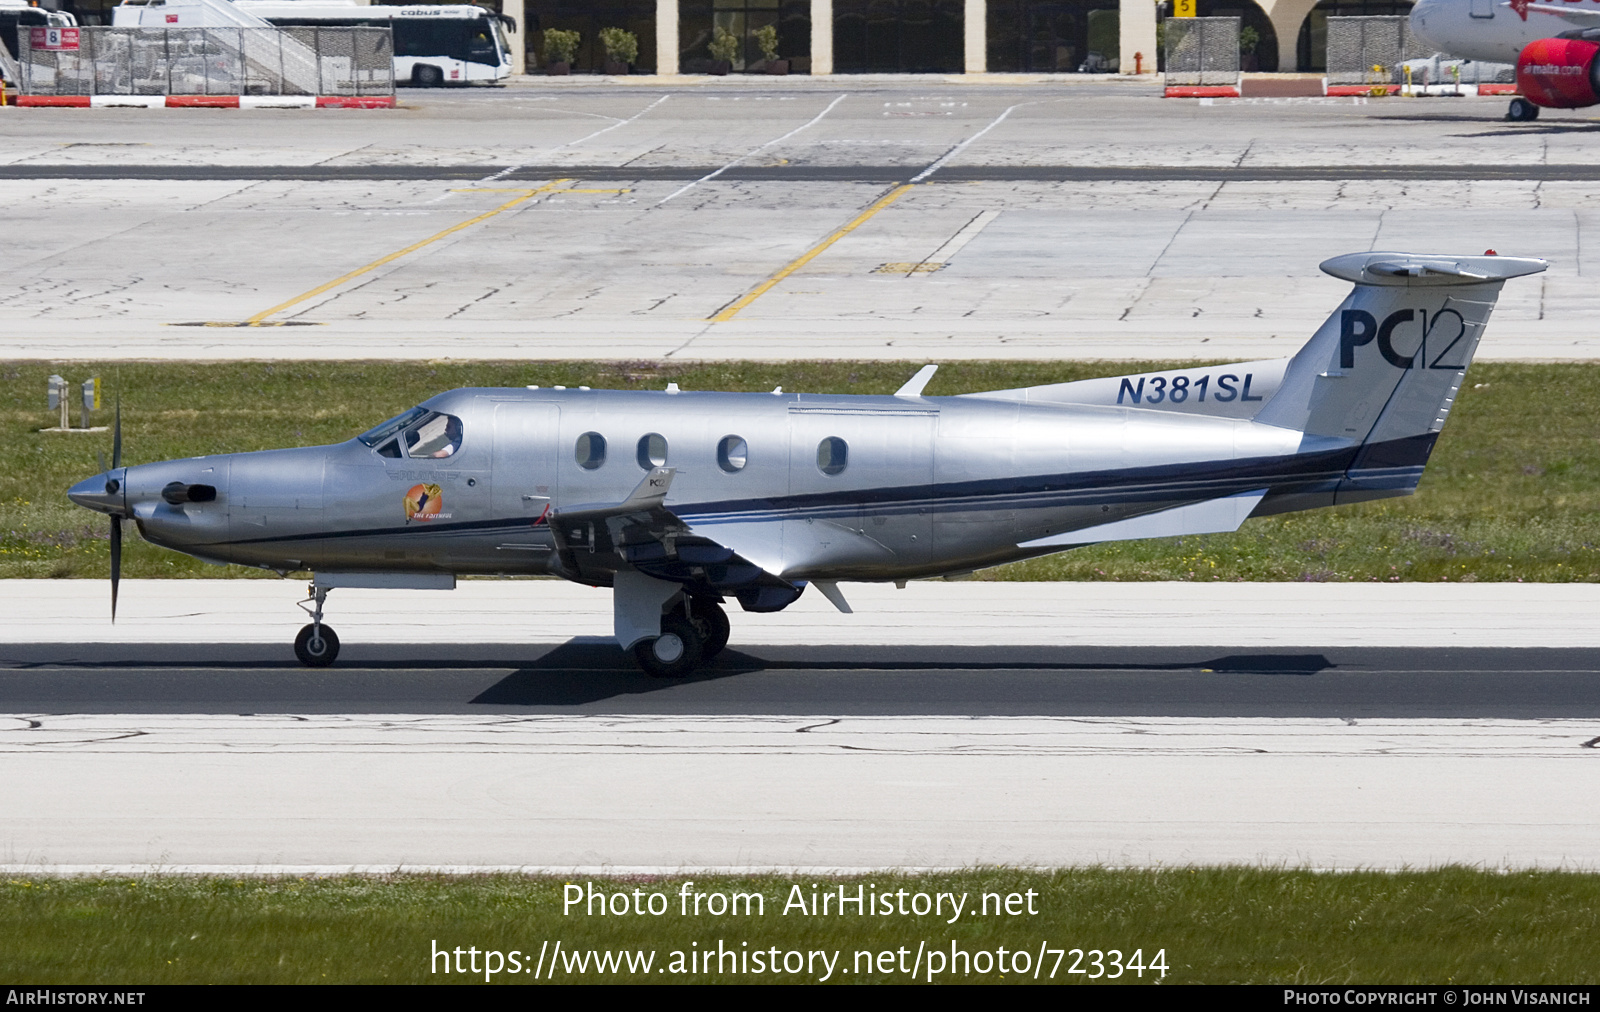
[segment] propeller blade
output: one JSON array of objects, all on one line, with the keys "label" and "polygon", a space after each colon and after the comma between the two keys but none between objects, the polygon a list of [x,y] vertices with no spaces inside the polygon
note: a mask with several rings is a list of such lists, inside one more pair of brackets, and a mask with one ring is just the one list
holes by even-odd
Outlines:
[{"label": "propeller blade", "polygon": [[119,395],[116,411],[112,457],[112,468],[115,469],[121,466],[122,444],[122,428],[120,412],[120,397]]},{"label": "propeller blade", "polygon": [[122,545],[122,518],[118,516],[112,516],[110,534],[111,542],[111,619],[115,623],[120,577],[120,569]]}]

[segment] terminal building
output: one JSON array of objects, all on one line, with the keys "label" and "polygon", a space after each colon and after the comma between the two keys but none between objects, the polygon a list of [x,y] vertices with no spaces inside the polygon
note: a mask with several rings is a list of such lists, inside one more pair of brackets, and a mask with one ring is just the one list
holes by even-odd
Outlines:
[{"label": "terminal building", "polygon": [[[636,73],[708,73],[716,67],[708,47],[718,27],[731,33],[743,43],[729,70],[736,73],[762,69],[763,61],[754,33],[769,25],[777,29],[780,58],[788,61],[790,72],[816,75],[862,73],[1131,73],[1157,70],[1158,24],[1170,11],[1172,0],[565,0],[475,0],[516,19],[523,29],[512,37],[513,61],[538,74],[544,65],[540,31],[550,28],[578,30],[582,43],[573,70],[600,71],[606,59],[597,37],[600,28],[619,27],[635,33],[639,42]],[[1198,16],[1237,16],[1256,41],[1243,52],[1244,69],[1266,72],[1317,72],[1324,68],[1326,19],[1331,16],[1400,15],[1409,13],[1412,0],[1197,0]],[[40,0],[40,6],[69,11],[84,25],[111,24],[110,9],[121,0]]]},{"label": "terminal building", "polygon": [[[1170,0],[867,0],[502,0],[502,11],[534,27],[579,30],[585,44],[576,69],[597,69],[604,57],[594,40],[600,27],[625,27],[640,39],[639,72],[704,73],[712,63],[707,45],[720,26],[745,42],[733,72],[756,68],[761,58],[753,33],[767,24],[777,28],[780,58],[789,60],[791,72],[817,74],[884,73],[1130,73],[1156,70],[1157,25],[1171,10]],[[1403,15],[1410,12],[1411,0],[1198,0],[1198,16],[1234,16],[1259,39],[1245,58],[1246,68],[1267,72],[1318,72],[1324,68],[1326,18],[1330,16]],[[541,66],[537,34],[523,36],[534,51],[527,64],[532,72]]]}]

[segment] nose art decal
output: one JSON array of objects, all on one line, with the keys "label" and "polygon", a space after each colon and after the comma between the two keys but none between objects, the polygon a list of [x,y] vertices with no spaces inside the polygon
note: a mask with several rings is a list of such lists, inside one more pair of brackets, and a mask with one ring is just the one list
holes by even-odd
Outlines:
[{"label": "nose art decal", "polygon": [[441,517],[442,497],[441,487],[437,484],[428,483],[415,485],[404,494],[404,505],[407,521],[426,521]]}]

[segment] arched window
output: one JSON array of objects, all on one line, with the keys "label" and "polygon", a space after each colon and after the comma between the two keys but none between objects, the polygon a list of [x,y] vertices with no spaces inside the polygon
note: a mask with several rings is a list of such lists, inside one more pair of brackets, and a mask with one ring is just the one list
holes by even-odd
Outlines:
[{"label": "arched window", "polygon": [[840,474],[846,469],[848,462],[848,444],[840,437],[827,437],[819,443],[817,453],[817,467],[823,474],[832,476]]},{"label": "arched window", "polygon": [[575,459],[579,466],[587,470],[597,469],[604,464],[606,457],[606,439],[597,432],[586,432],[578,437],[575,448]]},{"label": "arched window", "polygon": [[640,438],[637,448],[637,461],[641,469],[648,470],[666,465],[668,455],[668,445],[665,437],[656,433],[650,433]]},{"label": "arched window", "polygon": [[[1290,69],[1288,52],[1282,52],[1275,27],[1261,6],[1251,0],[1197,0],[1197,17],[1240,17],[1241,47],[1240,52],[1241,70],[1271,72]],[[1172,4],[1168,3],[1157,9],[1170,14]],[[1253,42],[1247,49],[1245,42]]]},{"label": "arched window", "polygon": [[1408,16],[1413,5],[1409,0],[1320,0],[1301,24],[1297,42],[1297,65],[1300,72],[1322,72],[1327,70],[1327,19],[1331,17]]}]

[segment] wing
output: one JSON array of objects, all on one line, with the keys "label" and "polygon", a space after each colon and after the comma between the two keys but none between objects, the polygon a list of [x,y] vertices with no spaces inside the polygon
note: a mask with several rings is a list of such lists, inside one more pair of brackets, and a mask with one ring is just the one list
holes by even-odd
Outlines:
[{"label": "wing", "polygon": [[633,570],[658,579],[682,584],[690,593],[736,597],[746,611],[778,611],[801,595],[805,584],[792,583],[770,573],[716,541],[693,532],[688,524],[663,505],[676,470],[672,468],[652,469],[625,501],[616,504],[585,506],[553,512],[548,518],[563,577],[597,586],[609,585],[618,570]]}]

